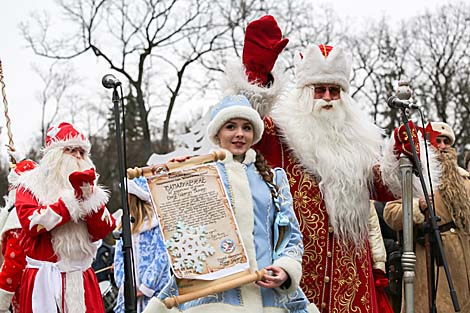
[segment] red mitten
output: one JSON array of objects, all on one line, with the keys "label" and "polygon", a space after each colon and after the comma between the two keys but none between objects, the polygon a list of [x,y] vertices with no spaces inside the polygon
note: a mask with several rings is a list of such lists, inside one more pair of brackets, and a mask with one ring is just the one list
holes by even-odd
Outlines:
[{"label": "red mitten", "polygon": [[69,176],[69,180],[74,190],[76,199],[83,200],[89,198],[93,191],[94,182],[96,178],[96,176],[94,168],[90,168],[90,169],[80,172],[77,171],[70,174]]},{"label": "red mitten", "polygon": [[420,158],[420,150],[419,141],[414,123],[410,120],[408,124],[410,128],[412,136],[412,142],[409,140],[405,125],[403,124],[398,128],[394,129],[394,140],[395,138],[394,152],[397,158],[399,158],[401,153],[405,154],[409,158],[413,161],[413,154],[411,148],[411,144],[414,144],[418,158]]},{"label": "red mitten", "polygon": [[245,67],[249,82],[256,82],[264,86],[269,82],[268,74],[271,72],[278,56],[289,42],[287,38],[282,39],[282,34],[274,17],[270,15],[266,15],[252,22],[247,26],[245,36],[242,60]]},{"label": "red mitten", "polygon": [[378,269],[373,269],[373,274],[375,285],[376,296],[377,300],[378,312],[385,313],[392,313],[394,312],[392,307],[391,306],[387,296],[385,292],[385,289],[388,285],[388,278],[384,272],[382,270]]}]

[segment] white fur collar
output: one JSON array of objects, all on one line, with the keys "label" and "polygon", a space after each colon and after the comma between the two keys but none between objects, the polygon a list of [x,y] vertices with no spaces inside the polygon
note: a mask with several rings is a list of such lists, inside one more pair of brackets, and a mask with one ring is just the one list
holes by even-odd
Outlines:
[{"label": "white fur collar", "polygon": [[[240,163],[247,165],[254,163],[256,160],[256,152],[252,149],[251,148],[246,152],[244,160]],[[225,158],[219,162],[225,163],[234,162],[233,155],[229,150],[223,149],[222,149],[225,153]]]}]

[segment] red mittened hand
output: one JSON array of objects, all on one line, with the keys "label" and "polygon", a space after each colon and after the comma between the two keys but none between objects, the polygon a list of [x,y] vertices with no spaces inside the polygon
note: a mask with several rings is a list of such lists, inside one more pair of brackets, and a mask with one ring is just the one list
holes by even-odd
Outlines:
[{"label": "red mittened hand", "polygon": [[388,286],[388,278],[384,272],[382,270],[378,269],[373,269],[373,274],[375,285],[376,296],[377,300],[378,312],[385,313],[392,313],[394,312],[391,306],[387,296],[384,289]]},{"label": "red mittened hand", "polygon": [[89,198],[93,191],[94,182],[96,178],[96,176],[94,168],[93,168],[80,172],[76,171],[69,175],[69,180],[74,190],[76,199],[83,200]]},{"label": "red mittened hand", "polygon": [[375,283],[375,286],[378,287],[384,288],[388,286],[388,278],[386,274],[380,269],[373,269],[373,275]]},{"label": "red mittened hand", "polygon": [[286,46],[289,40],[286,38],[282,39],[282,33],[273,16],[267,15],[252,22],[248,25],[246,30],[244,44],[242,60],[245,67],[249,82],[256,82],[264,86],[269,82],[268,75],[272,70],[278,56]]},{"label": "red mittened hand", "polygon": [[412,143],[415,147],[418,158],[420,158],[420,150],[419,141],[414,123],[410,120],[408,124],[410,128],[412,136],[412,140],[411,142],[406,131],[406,128],[404,124],[394,130],[394,136],[395,142],[394,151],[398,159],[401,153],[402,153],[412,160],[413,160],[413,154],[411,148]]}]

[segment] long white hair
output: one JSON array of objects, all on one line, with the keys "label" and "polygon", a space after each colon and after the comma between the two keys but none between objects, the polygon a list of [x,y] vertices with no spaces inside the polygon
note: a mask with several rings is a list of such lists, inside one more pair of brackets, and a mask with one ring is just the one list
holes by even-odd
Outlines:
[{"label": "long white hair", "polygon": [[281,106],[275,107],[272,116],[275,121],[280,128],[285,141],[305,170],[316,178],[325,203],[329,218],[330,224],[334,227],[335,233],[342,242],[346,244],[352,242],[358,247],[362,247],[367,238],[370,207],[369,201],[374,165],[378,163],[382,141],[382,131],[370,121],[355,101],[346,92],[341,92],[340,100],[328,102],[313,99],[313,91],[309,86],[295,91]]},{"label": "long white hair", "polygon": [[73,189],[68,178],[71,173],[75,171],[83,171],[94,167],[93,163],[86,153],[81,160],[67,154],[60,148],[48,150],[41,160],[39,165],[45,173],[49,184],[55,184],[58,190]]},{"label": "long white hair", "polygon": [[[47,191],[48,200],[52,200],[57,197],[58,193],[67,190],[73,190],[68,178],[71,173],[75,171],[82,171],[94,167],[93,163],[86,153],[83,159],[78,159],[70,155],[64,153],[62,148],[55,148],[47,151],[41,160],[39,166],[45,174],[45,180],[48,186]],[[60,256],[63,262],[79,259],[86,255],[92,260],[97,250],[90,242],[85,222],[79,221],[78,223],[70,222],[52,231],[52,242],[54,247],[54,251]]]}]

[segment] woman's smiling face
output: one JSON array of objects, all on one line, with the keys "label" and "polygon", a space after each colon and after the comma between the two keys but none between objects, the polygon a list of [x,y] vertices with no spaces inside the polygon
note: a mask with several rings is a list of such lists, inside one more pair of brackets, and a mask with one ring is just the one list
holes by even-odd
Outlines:
[{"label": "woman's smiling face", "polygon": [[217,136],[220,142],[219,145],[222,148],[226,149],[231,152],[233,156],[237,156],[244,155],[253,144],[254,130],[253,125],[248,120],[239,118],[234,118],[225,123],[218,131]]}]

